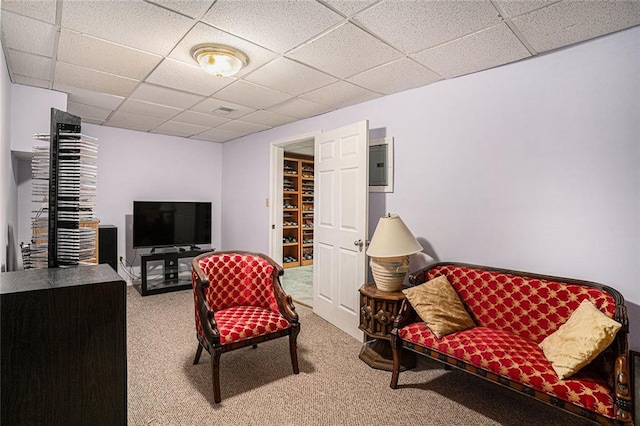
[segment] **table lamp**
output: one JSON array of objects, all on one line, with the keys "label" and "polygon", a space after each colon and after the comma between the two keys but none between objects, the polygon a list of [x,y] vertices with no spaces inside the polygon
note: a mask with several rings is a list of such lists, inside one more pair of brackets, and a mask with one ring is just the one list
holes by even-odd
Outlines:
[{"label": "table lamp", "polygon": [[405,276],[409,269],[409,263],[408,256],[420,252],[423,248],[398,215],[389,215],[380,218],[366,253],[370,258],[370,265],[375,283],[378,289],[385,291],[397,291],[401,289]]}]

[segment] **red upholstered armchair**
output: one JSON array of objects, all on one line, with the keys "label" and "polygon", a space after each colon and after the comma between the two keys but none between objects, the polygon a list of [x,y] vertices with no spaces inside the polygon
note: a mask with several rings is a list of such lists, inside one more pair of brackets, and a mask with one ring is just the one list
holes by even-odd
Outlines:
[{"label": "red upholstered armchair", "polygon": [[212,374],[215,402],[219,403],[221,399],[219,376],[219,361],[222,353],[248,346],[256,348],[258,343],[288,335],[291,360],[294,373],[298,375],[297,345],[296,341],[300,327],[291,296],[286,295],[280,284],[279,278],[283,273],[283,268],[265,255],[240,251],[222,251],[201,254],[192,261],[192,271],[195,309],[195,319],[198,343],[194,364],[199,362],[203,347],[211,354]]}]

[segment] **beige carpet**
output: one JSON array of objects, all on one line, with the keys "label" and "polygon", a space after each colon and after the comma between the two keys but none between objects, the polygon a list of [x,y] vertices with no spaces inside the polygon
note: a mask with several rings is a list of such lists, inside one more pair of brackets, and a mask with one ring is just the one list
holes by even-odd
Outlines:
[{"label": "beige carpet", "polygon": [[300,375],[292,374],[286,338],[264,343],[256,349],[247,348],[221,355],[222,404],[213,404],[209,354],[205,351],[199,365],[192,365],[196,347],[192,293],[188,290],[143,297],[131,286],[127,294],[128,374],[128,419],[130,425],[425,425],[584,425],[585,421],[461,372],[443,370],[438,363],[426,360],[419,362],[418,368],[400,374],[400,390],[389,389],[390,372],[372,369],[358,359],[361,343],[320,318],[309,309],[301,306],[297,308],[300,318],[299,353]]}]

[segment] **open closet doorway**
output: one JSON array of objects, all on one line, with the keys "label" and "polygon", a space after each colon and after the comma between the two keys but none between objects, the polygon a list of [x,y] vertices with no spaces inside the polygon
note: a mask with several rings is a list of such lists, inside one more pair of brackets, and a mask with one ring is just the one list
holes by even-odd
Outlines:
[{"label": "open closet doorway", "polygon": [[[366,280],[366,249],[368,230],[368,121],[364,120],[346,126],[284,141],[272,143],[271,148],[270,222],[270,253],[272,258],[286,265],[284,283],[292,275],[289,271],[297,267],[296,262],[304,260],[306,234],[313,230],[311,257],[313,261],[312,306],[314,313],[357,339],[362,339],[362,332],[359,328],[360,311],[358,290]],[[305,146],[312,141],[314,149],[312,164],[313,178],[303,176],[305,160],[296,164],[296,173],[285,173],[285,149],[289,152],[297,146]],[[298,255],[291,255],[296,250],[285,247],[286,229],[297,229],[299,233],[296,242],[289,240],[290,245],[299,247]],[[285,196],[297,192],[299,197],[285,206]],[[304,210],[305,199],[313,201],[313,208]],[[304,303],[298,295],[290,294],[300,303]],[[298,220],[291,219],[297,210]]]},{"label": "open closet doorway", "polygon": [[285,271],[281,281],[285,291],[298,303],[313,308],[313,300],[314,216],[315,208],[314,143],[315,134],[299,136],[290,140],[278,142],[272,145],[272,172],[270,221],[271,227],[270,255],[274,260],[282,265]]}]

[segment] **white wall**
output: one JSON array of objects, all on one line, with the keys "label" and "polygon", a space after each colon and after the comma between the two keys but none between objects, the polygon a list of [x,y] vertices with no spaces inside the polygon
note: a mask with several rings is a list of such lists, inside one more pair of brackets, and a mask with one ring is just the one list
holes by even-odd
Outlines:
[{"label": "white wall", "polygon": [[[15,240],[12,235],[17,227],[17,222],[15,210],[17,204],[12,162],[11,149],[11,84],[4,55],[0,54],[0,272],[11,269],[10,260],[7,255],[11,252],[9,247],[15,247]],[[0,51],[3,49],[0,41]]]},{"label": "white wall", "polygon": [[[221,145],[216,143],[94,125],[82,123],[82,133],[98,138],[99,151],[98,156],[98,189],[96,213],[102,225],[115,225],[118,229],[118,254],[126,257],[128,263],[140,263],[131,246],[131,220],[133,200],[212,201],[213,247],[221,248],[221,170],[222,154]],[[127,276],[120,270],[122,277]]]},{"label": "white wall", "polygon": [[[16,84],[11,84],[12,95],[11,110],[11,149],[13,156],[14,180],[16,195],[15,206],[17,218],[15,237],[16,244],[31,241],[31,225],[32,211],[40,208],[41,202],[33,202],[31,181],[31,153],[35,142],[33,137],[34,133],[50,133],[51,107],[66,112],[67,94],[60,92]],[[22,268],[22,258],[18,256],[18,269]]]},{"label": "white wall", "polygon": [[55,108],[63,111],[67,111],[67,94],[65,93],[34,87],[12,84],[12,116],[11,139],[11,150],[18,152],[31,153],[34,143],[33,135],[36,133],[49,133],[50,129],[51,108]]},{"label": "white wall", "polygon": [[[386,97],[253,135],[223,145],[223,240],[226,247],[268,252],[268,210],[263,203],[269,192],[268,145],[273,141],[319,129],[332,129],[367,118],[372,129],[384,128],[395,141],[395,192],[387,195],[384,204],[388,212],[399,213],[414,234],[428,246],[436,258],[482,264],[585,279],[604,283],[619,289],[630,303],[640,304],[640,143],[640,26],[536,58]],[[632,326],[636,347],[640,347],[639,316]],[[418,259],[413,268],[426,264],[426,259]]]}]

